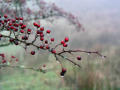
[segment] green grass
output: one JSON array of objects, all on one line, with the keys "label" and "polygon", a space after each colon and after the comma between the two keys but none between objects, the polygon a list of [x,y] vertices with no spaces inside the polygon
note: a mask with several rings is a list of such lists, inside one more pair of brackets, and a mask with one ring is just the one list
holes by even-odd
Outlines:
[{"label": "green grass", "polygon": [[37,72],[33,72],[35,71],[30,72],[28,71],[27,73],[23,73],[17,72],[10,75],[7,75],[3,76],[1,81],[0,82],[1,89],[0,90],[71,90],[68,87],[64,86],[63,87],[60,79],[55,72],[49,72],[45,74],[44,74]]}]

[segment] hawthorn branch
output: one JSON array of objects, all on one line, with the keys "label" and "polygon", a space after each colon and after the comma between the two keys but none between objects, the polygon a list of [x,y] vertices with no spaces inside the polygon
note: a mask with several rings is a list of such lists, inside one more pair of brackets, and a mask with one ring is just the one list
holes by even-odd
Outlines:
[{"label": "hawthorn branch", "polygon": [[79,50],[64,50],[58,53],[58,55],[60,55],[64,53],[70,53],[77,52],[81,52],[90,54],[94,53],[92,54],[96,54],[101,57],[107,57],[105,56],[104,56],[97,51],[91,51]]}]

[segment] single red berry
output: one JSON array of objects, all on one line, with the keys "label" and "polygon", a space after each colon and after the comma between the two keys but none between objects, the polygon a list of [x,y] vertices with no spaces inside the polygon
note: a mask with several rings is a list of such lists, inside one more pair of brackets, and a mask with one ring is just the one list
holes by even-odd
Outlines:
[{"label": "single red berry", "polygon": [[66,68],[62,68],[62,72],[66,72],[67,71]]},{"label": "single red berry", "polygon": [[24,24],[20,22],[19,25],[22,26]]},{"label": "single red berry", "polygon": [[36,31],[37,34],[41,34],[41,31],[39,30]]},{"label": "single red berry", "polygon": [[10,19],[7,19],[7,21],[10,21]]},{"label": "single red berry", "polygon": [[56,50],[54,50],[50,51],[54,54],[56,53]]},{"label": "single red berry", "polygon": [[62,44],[66,43],[62,40],[61,43]]},{"label": "single red berry", "polygon": [[4,21],[1,21],[2,24],[4,24]]},{"label": "single red berry", "polygon": [[0,39],[2,36],[2,34],[0,34]]},{"label": "single red berry", "polygon": [[9,23],[9,26],[12,26],[12,23]]},{"label": "single red berry", "polygon": [[26,28],[26,25],[22,25],[21,28],[22,29]]},{"label": "single red berry", "polygon": [[13,28],[15,29],[13,30],[17,32],[19,30],[17,28]]},{"label": "single red berry", "polygon": [[20,30],[21,33],[24,33],[24,30]]},{"label": "single red berry", "polygon": [[21,20],[23,20],[23,17],[18,18]]},{"label": "single red berry", "polygon": [[64,68],[62,68],[62,70],[60,74],[62,76],[64,76],[67,70]]},{"label": "single red berry", "polygon": [[17,18],[16,16],[16,20],[19,20],[18,16]]},{"label": "single red berry", "polygon": [[46,33],[50,34],[51,31],[49,30],[47,30]]},{"label": "single red berry", "polygon": [[7,23],[7,20],[6,19],[3,21]]},{"label": "single red berry", "polygon": [[41,37],[40,40],[43,41],[44,39],[44,37]]},{"label": "single red berry", "polygon": [[17,21],[14,19],[12,19],[12,23],[15,23]]},{"label": "single red berry", "polygon": [[11,28],[7,28],[8,32],[10,29]]},{"label": "single red berry", "polygon": [[66,41],[64,42],[66,42],[70,41],[69,40],[68,36],[67,38],[66,36],[64,40]]},{"label": "single red berry", "polygon": [[46,49],[49,49],[50,48],[49,45],[46,45]]},{"label": "single red berry", "polygon": [[44,34],[42,33],[41,32],[40,37],[44,37]]},{"label": "single red berry", "polygon": [[35,22],[32,24],[35,26],[39,25]]},{"label": "single red berry", "polygon": [[9,41],[12,42],[15,40],[12,38],[11,37]]},{"label": "single red berry", "polygon": [[41,27],[39,26],[41,25],[37,24],[37,28]]},{"label": "single red berry", "polygon": [[40,48],[43,49],[45,47],[41,45]]},{"label": "single red berry", "polygon": [[11,56],[11,58],[15,58],[15,56]]},{"label": "single red berry", "polygon": [[27,33],[30,34],[31,33],[31,29],[27,29]]},{"label": "single red berry", "polygon": [[31,55],[35,55],[35,51],[31,51]]},{"label": "single red berry", "polygon": [[2,60],[2,63],[6,63],[7,61],[6,60]]},{"label": "single red berry", "polygon": [[14,26],[17,27],[20,25],[15,23]]},{"label": "single red berry", "polygon": [[44,31],[44,27],[41,27],[40,30],[43,31]]},{"label": "single red berry", "polygon": [[0,53],[0,56],[4,58],[5,56],[6,55],[2,53],[1,55]]},{"label": "single red berry", "polygon": [[68,46],[65,42],[63,45],[63,47],[67,47]]},{"label": "single red berry", "polygon": [[54,38],[51,38],[51,42],[54,42]]},{"label": "single red berry", "polygon": [[11,25],[10,29],[14,29],[13,25],[12,27]]},{"label": "single red berry", "polygon": [[16,62],[18,62],[19,61],[16,57]]},{"label": "single red berry", "polygon": [[9,17],[5,14],[4,17],[5,18]]},{"label": "single red berry", "polygon": [[82,59],[79,55],[77,58],[77,60],[81,60]]}]

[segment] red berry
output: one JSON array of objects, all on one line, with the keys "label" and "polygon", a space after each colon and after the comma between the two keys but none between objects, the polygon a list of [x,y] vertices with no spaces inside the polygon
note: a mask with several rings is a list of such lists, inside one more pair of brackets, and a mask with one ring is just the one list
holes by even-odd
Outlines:
[{"label": "red berry", "polygon": [[54,38],[51,38],[51,41],[54,42]]},{"label": "red berry", "polygon": [[2,36],[2,34],[0,34],[0,39]]},{"label": "red berry", "polygon": [[21,33],[24,33],[24,30],[20,30]]},{"label": "red berry", "polygon": [[54,54],[56,53],[56,50],[54,50],[50,51]]},{"label": "red berry", "polygon": [[41,37],[40,40],[43,41],[44,39],[44,37]]},{"label": "red berry", "polygon": [[21,20],[23,20],[23,17],[18,18]]},{"label": "red berry", "polygon": [[15,58],[15,56],[11,56],[11,58]]},{"label": "red berry", "polygon": [[4,24],[4,21],[1,21],[2,24]]},{"label": "red berry", "polygon": [[2,60],[2,63],[6,63],[6,60]]},{"label": "red berry", "polygon": [[19,20],[18,16],[17,18],[16,16],[16,20]]},{"label": "red berry", "polygon": [[19,25],[22,26],[24,24],[20,22]]},{"label": "red berry", "polygon": [[28,40],[28,37],[26,36],[22,36],[23,41],[24,40]]},{"label": "red berry", "polygon": [[9,17],[5,14],[4,17],[5,18]]},{"label": "red berry", "polygon": [[35,51],[31,51],[31,55],[35,55]]},{"label": "red berry", "polygon": [[11,25],[10,29],[14,29],[13,25],[12,27]]},{"label": "red berry", "polygon": [[19,30],[15,28],[14,27],[14,31],[18,32],[17,31]]},{"label": "red berry", "polygon": [[13,23],[9,23],[9,26],[13,25],[11,24]]},{"label": "red berry", "polygon": [[18,62],[19,61],[16,57],[16,62]]},{"label": "red berry", "polygon": [[26,25],[22,25],[21,28],[22,29],[26,28]]},{"label": "red berry", "polygon": [[68,36],[67,38],[66,36],[64,40],[66,41],[64,42],[66,42],[70,41],[69,40]]},{"label": "red berry", "polygon": [[10,29],[11,28],[7,28],[8,32]]},{"label": "red berry", "polygon": [[7,22],[6,18],[4,21],[5,22]]},{"label": "red berry", "polygon": [[44,37],[44,34],[42,33],[41,32],[40,37]]},{"label": "red berry", "polygon": [[63,47],[67,47],[68,46],[65,42],[63,45]]},{"label": "red berry", "polygon": [[38,29],[40,26],[38,23],[37,25]]},{"label": "red berry", "polygon": [[0,56],[4,58],[5,56],[6,55],[2,53],[1,55],[0,53]]},{"label": "red berry", "polygon": [[39,25],[35,22],[32,24],[35,26]]},{"label": "red berry", "polygon": [[62,72],[66,72],[67,70],[64,68],[62,68]]},{"label": "red berry", "polygon": [[11,37],[9,41],[12,42],[15,40],[12,38]]},{"label": "red berry", "polygon": [[46,33],[50,34],[51,31],[49,30],[47,30]]},{"label": "red berry", "polygon": [[44,31],[44,27],[41,27],[40,30],[43,31]]},{"label": "red berry", "polygon": [[43,49],[45,47],[41,45],[40,48]]},{"label": "red berry", "polygon": [[82,59],[79,55],[77,58],[77,60],[81,60]]},{"label": "red berry", "polygon": [[27,29],[27,33],[30,34],[31,33],[31,29]]},{"label": "red berry", "polygon": [[39,30],[38,29],[36,33],[39,34],[42,32]]},{"label": "red berry", "polygon": [[49,49],[50,48],[49,45],[46,45],[46,49]]},{"label": "red berry", "polygon": [[64,76],[67,70],[64,68],[62,68],[62,70],[60,74],[62,76]]},{"label": "red berry", "polygon": [[14,19],[12,19],[12,23],[15,23],[17,21]]},{"label": "red berry", "polygon": [[66,43],[62,40],[61,43],[62,44]]}]

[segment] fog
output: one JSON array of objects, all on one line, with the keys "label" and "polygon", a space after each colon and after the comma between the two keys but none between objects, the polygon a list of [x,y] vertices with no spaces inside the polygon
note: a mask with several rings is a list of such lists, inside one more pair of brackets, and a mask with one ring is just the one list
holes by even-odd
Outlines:
[{"label": "fog", "polygon": [[[120,43],[119,36],[120,38],[120,24],[119,26],[120,20],[119,21],[120,15],[120,5],[119,7],[120,1],[118,0],[46,0],[46,1],[51,3],[54,2],[61,8],[62,8],[67,11],[73,13],[78,17],[80,21],[83,25],[86,31],[83,33],[82,31],[82,34],[84,34],[88,36],[86,37],[82,36],[83,41],[87,40],[85,39],[93,40],[97,39],[97,41],[101,43],[101,42],[106,43],[112,44],[117,45],[115,44],[119,45]],[[75,36],[77,35],[76,39],[80,36],[81,38],[81,33],[78,33],[76,33]]]}]

